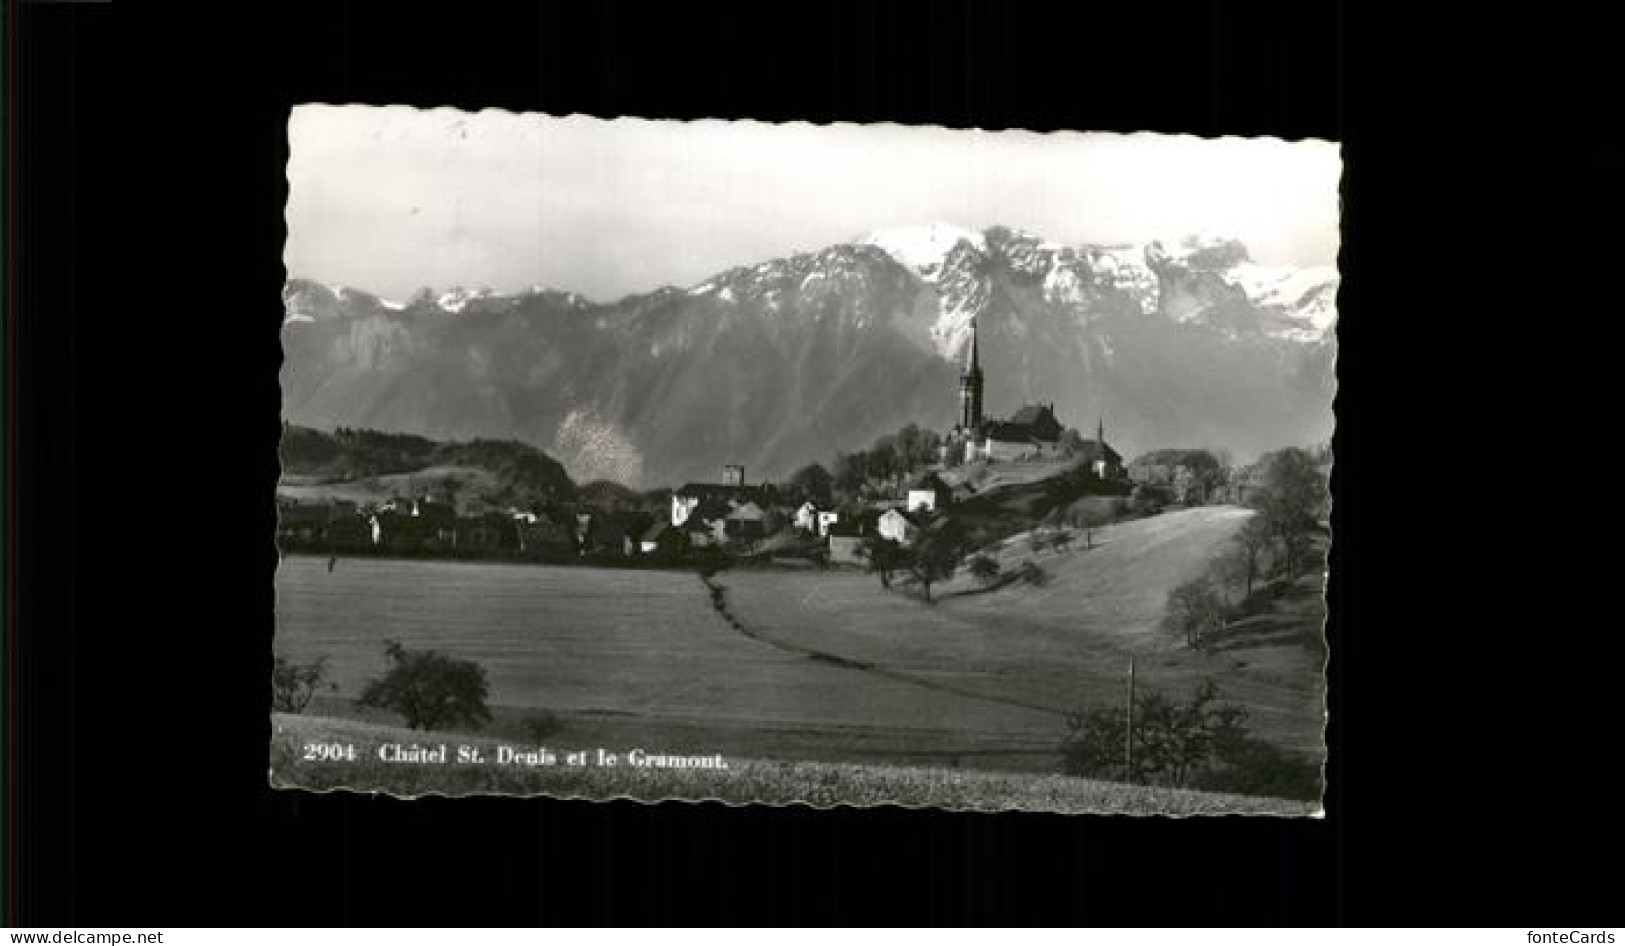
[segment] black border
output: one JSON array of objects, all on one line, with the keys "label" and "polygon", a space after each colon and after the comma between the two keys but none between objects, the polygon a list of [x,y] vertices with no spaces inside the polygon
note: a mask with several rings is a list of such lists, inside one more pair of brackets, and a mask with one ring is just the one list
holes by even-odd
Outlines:
[{"label": "black border", "polygon": [[[1454,729],[1417,724],[1450,706],[1450,696],[1427,695],[1395,661],[1428,659],[1427,645],[1380,639],[1383,576],[1421,561],[1380,541],[1397,489],[1383,473],[1389,452],[1420,446],[1401,424],[1411,404],[1392,385],[1432,366],[1377,339],[1380,304],[1414,289],[1387,239],[1404,231],[1409,206],[1394,196],[1396,119],[1384,25],[1337,5],[1063,8],[969,4],[686,7],[609,2],[458,15],[358,3],[215,9],[115,25],[110,4],[23,4],[8,15],[8,59],[21,77],[6,111],[29,145],[8,150],[8,271],[40,275],[7,283],[6,908],[8,922],[103,924],[853,923],[878,922],[1139,925],[1418,922],[1473,904],[1473,923],[1520,922],[1507,876],[1457,858],[1477,828],[1443,813],[1430,748]],[[271,791],[264,786],[272,569],[270,487],[275,478],[286,109],[299,101],[394,103],[650,117],[725,117],[1330,138],[1344,142],[1346,169],[1333,595],[1332,785],[1326,821],[1129,819],[481,799],[415,801]],[[1599,881],[1551,875],[1571,903],[1601,903]],[[1540,880],[1520,871],[1515,889],[1526,899]],[[1445,616],[1420,606],[1414,627]]]}]

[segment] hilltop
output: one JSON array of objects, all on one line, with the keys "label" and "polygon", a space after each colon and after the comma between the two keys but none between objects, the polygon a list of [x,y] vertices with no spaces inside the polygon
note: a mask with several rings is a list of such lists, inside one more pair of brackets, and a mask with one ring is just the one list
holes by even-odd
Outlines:
[{"label": "hilltop", "polygon": [[280,445],[283,474],[278,493],[296,499],[346,499],[359,502],[376,501],[399,495],[448,492],[495,503],[523,503],[546,499],[565,500],[574,496],[576,487],[559,463],[534,447],[517,441],[477,440],[466,442],[440,442],[416,435],[341,428],[332,433],[286,424]]}]

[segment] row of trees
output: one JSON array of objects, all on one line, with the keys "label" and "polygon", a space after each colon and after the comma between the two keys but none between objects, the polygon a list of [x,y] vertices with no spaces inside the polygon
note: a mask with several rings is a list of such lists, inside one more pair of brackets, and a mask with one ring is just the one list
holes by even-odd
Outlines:
[{"label": "row of trees", "polygon": [[894,433],[880,436],[869,449],[837,454],[830,476],[831,489],[845,496],[857,496],[873,483],[889,481],[915,473],[939,461],[941,455],[942,435],[911,423]]},{"label": "row of trees", "polygon": [[[927,524],[913,545],[905,547],[894,540],[877,535],[867,537],[861,547],[861,553],[885,590],[891,590],[898,576],[918,587],[925,602],[932,602],[932,585],[951,579],[959,569],[972,544],[962,525],[943,515]],[[1049,579],[1049,574],[1031,560],[1026,560],[1010,575],[1005,575],[998,561],[985,553],[972,556],[965,564],[970,574],[986,587],[1004,580],[1017,580],[1040,587]]]},{"label": "row of trees", "polygon": [[1315,560],[1314,552],[1330,498],[1322,462],[1305,449],[1289,448],[1264,455],[1247,473],[1243,500],[1254,512],[1223,553],[1204,574],[1173,588],[1169,593],[1165,625],[1182,635],[1189,648],[1205,647],[1249,600],[1261,581],[1293,581],[1305,573]]}]

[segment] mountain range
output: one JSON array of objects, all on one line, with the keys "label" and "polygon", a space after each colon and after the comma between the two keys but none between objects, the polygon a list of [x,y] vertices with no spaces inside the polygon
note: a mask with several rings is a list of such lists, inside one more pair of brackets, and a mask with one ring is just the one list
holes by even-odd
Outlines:
[{"label": "mountain range", "polygon": [[957,381],[972,319],[976,321],[989,416],[1003,416],[1030,402],[1053,403],[1062,422],[1090,433],[1103,418],[1109,439],[1126,457],[1156,447],[1217,447],[1241,461],[1265,450],[1329,438],[1333,422],[1337,272],[1332,266],[1261,266],[1236,240],[1201,237],[1141,246],[1066,246],[1002,226],[980,231],[936,224],[876,231],[824,249],[733,268],[686,289],[667,287],[606,303],[542,286],[518,294],[425,289],[401,303],[360,290],[291,277],[284,288],[284,418],[311,427],[357,426],[447,438],[518,438],[555,456],[578,482],[604,478],[644,487],[713,479],[723,463],[743,463],[751,481],[784,476],[806,462],[831,460],[911,421],[942,432],[957,418]]}]

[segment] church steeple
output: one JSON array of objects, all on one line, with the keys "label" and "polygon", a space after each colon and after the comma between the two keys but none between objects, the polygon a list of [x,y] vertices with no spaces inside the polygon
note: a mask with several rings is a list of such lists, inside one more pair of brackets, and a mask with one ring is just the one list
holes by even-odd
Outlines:
[{"label": "church steeple", "polygon": [[1103,414],[1100,414],[1097,426],[1097,442],[1103,445],[1105,444],[1104,431]]},{"label": "church steeple", "polygon": [[974,433],[982,427],[983,377],[979,362],[979,350],[975,318],[971,322],[971,336],[966,360],[960,383],[960,427]]}]

